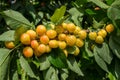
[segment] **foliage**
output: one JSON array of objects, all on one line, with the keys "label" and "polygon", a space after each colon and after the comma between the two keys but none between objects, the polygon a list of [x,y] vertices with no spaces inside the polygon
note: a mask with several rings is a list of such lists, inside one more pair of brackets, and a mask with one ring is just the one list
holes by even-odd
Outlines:
[{"label": "foliage", "polygon": [[[0,79],[3,80],[119,80],[120,78],[120,48],[120,26],[119,28],[120,22],[120,9],[119,4],[120,6],[120,0],[1,0],[0,3]],[[27,58],[24,56],[22,51],[25,46],[20,41],[20,36],[28,30],[30,29],[35,30],[37,26],[41,24],[46,26],[47,30],[51,29],[55,29],[59,31],[61,29],[58,25],[63,26],[62,22],[67,23],[73,23],[81,29],[86,31],[87,35],[85,39],[83,39],[84,43],[84,46],[78,48],[81,50],[77,56],[74,55],[76,48],[75,46],[69,47],[71,46],[67,46],[66,50],[67,50],[69,55],[66,57],[63,50],[62,50],[58,48],[52,49],[52,51],[46,54],[44,54],[38,57],[39,56],[33,55],[31,58]],[[102,44],[97,43],[93,40],[89,39],[89,32],[94,32],[98,33],[101,29],[105,29],[105,27],[109,24],[113,24],[114,26],[114,31],[110,33],[106,32],[107,35],[103,38],[104,42],[100,43]],[[11,49],[9,49],[3,44],[7,41],[11,41],[15,43],[15,47]],[[74,35],[77,37],[80,35]],[[73,36],[73,33],[69,33],[72,34]]]}]

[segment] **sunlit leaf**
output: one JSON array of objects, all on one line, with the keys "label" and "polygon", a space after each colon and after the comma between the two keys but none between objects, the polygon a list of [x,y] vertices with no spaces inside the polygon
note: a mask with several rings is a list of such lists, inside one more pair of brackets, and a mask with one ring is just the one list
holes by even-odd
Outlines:
[{"label": "sunlit leaf", "polygon": [[108,76],[109,80],[117,80],[115,76],[110,72],[109,72]]},{"label": "sunlit leaf", "polygon": [[36,78],[36,77],[31,68],[26,59],[22,56],[20,58],[20,64],[23,69],[30,77],[35,78]]},{"label": "sunlit leaf", "polygon": [[40,70],[45,70],[50,67],[50,63],[47,56],[45,55],[44,55],[39,58],[40,64]]},{"label": "sunlit leaf", "polygon": [[58,74],[57,70],[52,67],[49,68],[49,69],[44,72],[43,77],[44,75],[44,80],[60,80],[58,78]]},{"label": "sunlit leaf", "polygon": [[20,80],[18,78],[18,74],[16,70],[15,73],[13,75],[12,80]]},{"label": "sunlit leaf", "polygon": [[99,22],[97,22],[93,17],[93,28],[98,29],[98,28],[103,27],[104,24]]},{"label": "sunlit leaf", "polygon": [[107,65],[103,59],[99,56],[96,49],[94,49],[94,57],[96,62],[104,71],[109,72],[108,69]]},{"label": "sunlit leaf", "polygon": [[2,65],[9,55],[10,54],[10,50],[9,49],[1,48],[0,49],[0,67]]},{"label": "sunlit leaf", "polygon": [[66,80],[68,78],[69,74],[68,69],[62,69],[60,72],[61,76],[61,80]]},{"label": "sunlit leaf", "polygon": [[15,30],[14,39],[15,37],[15,42],[13,43],[17,44],[20,40],[20,38],[21,34],[22,34],[27,31],[27,28],[23,25],[22,25]]},{"label": "sunlit leaf", "polygon": [[85,45],[85,50],[88,56],[91,57],[93,56],[93,53],[90,51],[88,42],[86,40]]},{"label": "sunlit leaf", "polygon": [[101,47],[97,46],[95,48],[97,53],[103,60],[109,64],[111,63],[112,59],[113,58],[109,48],[107,44],[105,43],[103,43]]},{"label": "sunlit leaf", "polygon": [[90,15],[92,15],[97,14],[95,12],[90,9],[87,9],[84,11]]},{"label": "sunlit leaf", "polygon": [[57,23],[64,15],[66,10],[66,6],[61,6],[60,8],[55,10],[54,14],[52,15],[50,19],[51,19],[52,22]]},{"label": "sunlit leaf", "polygon": [[22,14],[16,11],[12,10],[7,10],[5,11],[4,11],[1,13],[5,20],[7,24],[8,25],[13,29],[17,29],[19,26],[23,24],[23,25],[27,25],[25,26],[29,28],[32,27],[34,27]]},{"label": "sunlit leaf", "polygon": [[82,21],[83,12],[81,12],[77,9],[76,8],[72,8],[68,11],[71,16],[71,18],[74,22],[75,24],[81,26],[80,22]]},{"label": "sunlit leaf", "polygon": [[14,35],[15,31],[14,30],[11,30],[7,31],[0,35],[0,41],[14,41],[15,39],[14,40]]},{"label": "sunlit leaf", "polygon": [[[7,80],[8,67],[7,65],[9,64],[10,56],[8,56],[5,60],[3,64],[1,65],[0,66],[0,80]],[[3,54],[8,51],[6,50],[2,50]],[[0,51],[1,53],[1,49]],[[1,54],[0,56],[1,58]],[[0,61],[1,61],[1,60],[0,59]]]},{"label": "sunlit leaf", "polygon": [[23,69],[21,72],[23,72],[21,74],[21,78],[22,80],[26,80],[26,73]]}]

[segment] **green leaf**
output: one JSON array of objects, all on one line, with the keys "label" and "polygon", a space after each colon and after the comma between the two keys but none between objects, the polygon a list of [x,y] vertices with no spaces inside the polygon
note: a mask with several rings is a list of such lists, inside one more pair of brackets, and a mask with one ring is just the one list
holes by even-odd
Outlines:
[{"label": "green leaf", "polygon": [[120,14],[120,10],[119,6],[113,6],[109,8],[107,12],[108,17],[112,20],[115,20],[120,19],[120,15],[119,12]]},{"label": "green leaf", "polygon": [[88,56],[91,57],[93,56],[93,53],[90,51],[88,42],[86,40],[85,43],[85,50]]},{"label": "green leaf", "polygon": [[117,43],[118,43],[119,46],[120,44],[120,34],[117,32],[116,31],[114,35],[114,33],[112,34],[111,35],[112,40]]},{"label": "green leaf", "polygon": [[103,43],[102,46],[98,47],[100,46],[96,46],[95,48],[97,53],[106,63],[110,64],[113,58],[109,48],[107,44],[105,43]]},{"label": "green leaf", "polygon": [[74,46],[67,46],[66,49],[67,50],[69,54],[74,54],[74,53],[76,49],[76,47]]},{"label": "green leaf", "polygon": [[31,68],[26,59],[22,56],[20,58],[20,64],[23,69],[29,76],[33,78],[37,78],[33,72]]},{"label": "green leaf", "polygon": [[12,30],[8,30],[10,31],[7,31],[0,35],[0,41],[14,41],[14,32],[16,31]]},{"label": "green leaf", "polygon": [[[38,11],[38,14],[35,19],[35,25],[36,25],[41,21],[44,16],[44,12],[40,11],[39,13]],[[35,15],[34,13],[33,15]]]},{"label": "green leaf", "polygon": [[10,62],[8,70],[9,70],[8,73],[9,78],[8,76],[9,80],[19,80],[18,77],[18,71],[17,66],[18,54],[17,56],[15,51],[13,51],[10,56],[10,61],[8,62]]},{"label": "green leaf", "polygon": [[57,23],[64,15],[66,10],[66,6],[62,6],[58,9],[56,9],[54,13],[51,17],[52,18],[50,18],[53,23]]},{"label": "green leaf", "polygon": [[106,0],[106,2],[109,6],[110,5],[115,1],[113,0]]},{"label": "green leaf", "polygon": [[109,72],[108,69],[107,65],[104,61],[98,54],[95,46],[94,53],[94,57],[96,62],[104,71]]},{"label": "green leaf", "polygon": [[95,12],[90,9],[86,9],[85,12],[90,15],[92,15],[97,14]]},{"label": "green leaf", "polygon": [[44,75],[44,80],[59,80],[58,77],[58,71],[52,67],[51,66],[48,70],[44,71],[43,77]]},{"label": "green leaf", "polygon": [[109,80],[117,80],[115,76],[110,72],[109,71],[108,76]]},{"label": "green leaf", "polygon": [[[7,73],[8,69],[8,65],[10,58],[10,56],[8,56],[5,60],[3,64],[1,65],[0,66],[0,80],[7,80],[7,75],[8,71]],[[4,54],[4,53],[8,51],[6,49],[5,51],[3,50],[2,52],[1,51],[1,48],[0,50],[1,54],[2,53]],[[0,60],[1,62],[1,57],[2,57],[0,54]]]},{"label": "green leaf", "polygon": [[38,60],[32,60],[33,64],[35,64],[38,69],[40,66],[40,64]]},{"label": "green leaf", "polygon": [[68,78],[69,74],[68,69],[62,69],[60,73],[61,75],[61,80],[66,80]]},{"label": "green leaf", "polygon": [[78,5],[82,5],[88,2],[87,0],[79,1],[81,0],[75,0],[75,3]]},{"label": "green leaf", "polygon": [[67,61],[68,65],[68,68],[79,75],[84,76],[84,75],[81,70],[78,64],[73,56],[69,56]]},{"label": "green leaf", "polygon": [[81,25],[80,22],[82,22],[83,12],[81,12],[77,9],[76,8],[72,8],[68,11],[71,16],[71,18],[74,22],[75,24],[80,26]]},{"label": "green leaf", "polygon": [[[43,23],[46,27],[47,30],[53,29],[53,28],[54,27],[56,26],[52,23],[43,22]],[[53,26],[52,28],[51,25],[52,26]]]},{"label": "green leaf", "polygon": [[22,14],[16,11],[12,10],[7,10],[5,11],[4,11],[1,13],[5,20],[8,26],[9,25],[12,29],[16,29],[21,25],[26,25],[26,27],[31,28],[29,27],[34,27]]},{"label": "green leaf", "polygon": [[98,6],[104,9],[108,9],[110,7],[108,5],[104,3],[100,0],[88,0],[94,3]]},{"label": "green leaf", "polygon": [[9,49],[1,48],[0,49],[0,67],[2,65],[9,55],[10,54],[10,50]]},{"label": "green leaf", "polygon": [[[120,41],[120,36],[116,36],[116,34],[112,35],[111,35],[109,39],[109,45],[115,55],[120,59],[120,44],[119,39]],[[116,39],[117,39],[117,40],[116,41]]]},{"label": "green leaf", "polygon": [[117,80],[120,80],[120,63],[118,59],[116,59],[115,62],[115,74],[117,78]]},{"label": "green leaf", "polygon": [[103,27],[104,24],[100,22],[97,22],[93,17],[93,28],[97,29],[101,27]]},{"label": "green leaf", "polygon": [[20,64],[20,60],[18,58],[16,62],[17,62],[17,70],[18,74],[19,74],[23,73],[21,72],[22,70],[20,69],[22,69]]},{"label": "green leaf", "polygon": [[12,80],[20,80],[18,79],[18,75],[17,71],[15,71],[12,77]]},{"label": "green leaf", "polygon": [[19,43],[21,34],[22,34],[27,31],[27,28],[23,25],[22,25],[15,30],[15,34],[14,35],[15,39],[14,43],[16,44]]},{"label": "green leaf", "polygon": [[45,55],[44,55],[39,58],[40,64],[40,70],[45,70],[49,68],[50,67],[50,63],[47,56]]},{"label": "green leaf", "polygon": [[119,4],[120,6],[120,0],[115,0],[110,7],[107,12],[108,17],[112,20],[115,20],[120,19],[120,15],[119,12],[120,14],[120,9]]},{"label": "green leaf", "polygon": [[120,0],[114,0],[114,1],[111,6],[113,6],[120,5]]},{"label": "green leaf", "polygon": [[60,48],[55,48],[57,49],[54,49],[51,51],[49,57],[48,55],[48,60],[49,60],[51,64],[58,68],[66,68],[67,66],[66,57],[62,50],[58,49]]},{"label": "green leaf", "polygon": [[26,80],[26,73],[23,69],[21,72],[22,72],[21,75],[21,80]]},{"label": "green leaf", "polygon": [[88,52],[87,52],[83,50],[82,53],[82,57],[87,60],[91,59],[90,58],[90,56],[88,56]]},{"label": "green leaf", "polygon": [[35,21],[36,17],[35,10],[34,6],[28,3],[28,5],[27,3],[25,7],[26,9],[26,10],[31,16]]}]

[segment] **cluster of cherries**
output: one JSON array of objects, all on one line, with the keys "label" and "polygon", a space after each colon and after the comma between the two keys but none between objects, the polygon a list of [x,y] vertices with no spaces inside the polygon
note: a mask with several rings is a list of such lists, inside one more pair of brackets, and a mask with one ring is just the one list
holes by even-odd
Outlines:
[{"label": "cluster of cherries", "polygon": [[[45,25],[38,25],[35,30],[27,30],[25,33],[21,34],[20,38],[20,42],[24,45],[23,50],[23,55],[28,58],[32,57],[34,55],[39,57],[40,56],[43,54],[51,52],[52,49],[55,48],[60,48],[65,53],[66,57],[67,57],[69,53],[68,52],[66,48],[69,47],[70,47],[74,46],[75,48],[73,55],[77,56],[80,52],[80,48],[84,46],[84,41],[87,37],[87,35],[89,39],[96,42],[98,44],[102,44],[104,41],[104,39],[107,35],[107,33],[111,33],[114,29],[114,26],[111,24],[105,25],[107,26],[103,29],[98,30],[100,31],[91,31],[87,32],[86,30],[82,29],[78,26],[77,26],[73,23],[61,23],[63,24],[59,25],[56,26],[52,24],[50,26],[52,27],[49,29],[47,29]],[[14,43],[9,41],[10,42],[5,42],[5,46],[10,49],[15,47]]]}]

